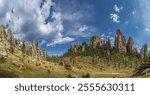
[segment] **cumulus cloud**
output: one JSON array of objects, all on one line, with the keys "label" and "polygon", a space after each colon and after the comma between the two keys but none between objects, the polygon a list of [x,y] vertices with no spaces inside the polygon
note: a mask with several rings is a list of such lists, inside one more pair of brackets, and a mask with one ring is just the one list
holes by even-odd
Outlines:
[{"label": "cumulus cloud", "polygon": [[79,32],[86,32],[84,31],[88,30],[88,26],[87,25],[83,25],[83,26],[79,28]]},{"label": "cumulus cloud", "polygon": [[86,25],[77,24],[76,23],[72,29],[69,29],[69,30],[66,35],[80,37],[88,37],[95,33],[96,29],[94,27]]},{"label": "cumulus cloud", "polygon": [[123,6],[119,7],[117,6],[119,5],[114,5],[113,9],[115,12],[110,14],[110,20],[111,18],[114,23],[119,23],[120,22],[119,18],[120,18],[118,14],[119,13],[123,10]]},{"label": "cumulus cloud", "polygon": [[115,4],[113,9],[116,10],[114,11],[119,13],[122,9],[123,11],[123,6],[119,7],[116,5]]},{"label": "cumulus cloud", "polygon": [[[75,39],[68,36],[63,35],[64,31],[64,26],[62,17],[62,13],[58,11],[52,11],[52,13],[51,13],[52,7],[55,7],[55,3],[50,0],[9,0],[0,0],[0,23],[4,25],[6,28],[10,28],[13,32],[14,33],[16,38],[23,39],[25,38],[29,40],[30,41],[36,40],[48,44],[48,46],[56,44],[61,44],[73,41]],[[50,21],[49,19],[50,19],[54,19]],[[51,18],[50,17],[51,14]]]},{"label": "cumulus cloud", "polygon": [[85,2],[83,4],[81,0],[59,0],[56,5],[55,11],[60,11],[62,14],[62,18],[65,23],[64,30],[65,31],[66,31],[65,35],[70,36],[82,37],[86,37],[95,31],[95,28],[93,26],[86,24],[88,21],[88,24],[91,19],[92,19],[93,11],[94,13],[93,8],[93,6]]},{"label": "cumulus cloud", "polygon": [[113,13],[111,13],[110,16],[111,20],[112,19],[114,23],[119,23],[120,21],[119,20],[119,16],[117,14]]},{"label": "cumulus cloud", "polygon": [[65,37],[67,38],[62,38],[58,39],[55,41],[51,43],[47,44],[47,46],[53,46],[57,44],[64,44],[65,43],[74,41],[74,39],[69,37]]},{"label": "cumulus cloud", "polygon": [[58,44],[63,44],[74,41],[76,36],[86,37],[88,35],[93,31],[94,31],[94,28],[86,24],[87,21],[90,20],[91,15],[93,11],[90,5],[88,4],[81,4],[75,0],[69,1],[71,0],[58,0],[57,3],[52,0],[0,0],[0,23],[4,25],[7,29],[11,29],[15,35],[16,38],[22,39],[27,38],[30,42],[34,40],[39,41],[43,44],[47,44],[47,46],[52,46]]}]

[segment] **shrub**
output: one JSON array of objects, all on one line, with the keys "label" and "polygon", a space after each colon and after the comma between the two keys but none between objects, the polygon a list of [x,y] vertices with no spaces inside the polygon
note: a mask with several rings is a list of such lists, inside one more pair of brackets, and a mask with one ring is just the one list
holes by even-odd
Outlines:
[{"label": "shrub", "polygon": [[48,68],[47,73],[50,74],[51,74],[51,72]]},{"label": "shrub", "polygon": [[90,78],[90,74],[88,72],[86,75],[82,75],[82,78]]}]

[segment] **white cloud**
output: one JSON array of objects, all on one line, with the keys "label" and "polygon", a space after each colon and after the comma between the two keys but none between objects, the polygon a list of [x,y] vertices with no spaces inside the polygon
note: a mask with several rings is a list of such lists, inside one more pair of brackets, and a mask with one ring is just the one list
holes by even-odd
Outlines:
[{"label": "white cloud", "polygon": [[147,32],[150,32],[150,29],[149,28],[145,28],[146,33]]},{"label": "white cloud", "polygon": [[133,10],[132,15],[135,15],[136,11],[134,11]]},{"label": "white cloud", "polygon": [[65,43],[74,41],[74,39],[69,37],[65,37],[67,38],[62,38],[55,41],[49,44],[46,45],[48,46],[52,46],[56,44],[64,44]]},{"label": "white cloud", "polygon": [[113,33],[111,32],[107,33],[110,35]]},{"label": "white cloud", "polygon": [[93,27],[86,25],[75,24],[72,30],[71,28],[67,33],[66,35],[80,37],[88,37],[92,35],[92,32],[93,34],[95,30],[96,31]]},{"label": "white cloud", "polygon": [[88,30],[88,26],[87,25],[83,25],[83,26],[79,28],[79,32],[84,32]]},{"label": "white cloud", "polygon": [[119,23],[120,22],[119,18],[120,18],[118,14],[119,13],[123,10],[123,6],[119,7],[116,5],[115,4],[113,8],[115,12],[110,14],[110,18],[112,19],[114,23]]},{"label": "white cloud", "polygon": [[[39,41],[43,40],[48,44],[60,44],[70,42],[74,40],[73,38],[66,36],[64,36],[64,26],[63,22],[62,13],[58,11],[57,11],[50,13],[51,7],[54,6],[55,8],[55,3],[50,0],[45,0],[45,2],[44,2],[41,0],[0,0],[0,10],[1,8],[0,15],[0,23],[6,26],[12,30],[15,35],[16,38],[22,39],[26,38],[30,41],[36,40]],[[53,21],[50,21],[46,22],[46,21],[51,14],[51,19],[53,19]],[[42,7],[41,5],[42,2]]]},{"label": "white cloud", "polygon": [[111,20],[112,19],[114,23],[119,23],[120,21],[119,20],[119,16],[117,14],[113,13],[111,13],[110,16]]},{"label": "white cloud", "polygon": [[105,35],[106,34],[102,34],[101,37],[104,37]]},{"label": "white cloud", "polygon": [[119,13],[122,9],[123,11],[123,6],[119,7],[116,5],[115,4],[113,9],[116,10],[114,11]]}]

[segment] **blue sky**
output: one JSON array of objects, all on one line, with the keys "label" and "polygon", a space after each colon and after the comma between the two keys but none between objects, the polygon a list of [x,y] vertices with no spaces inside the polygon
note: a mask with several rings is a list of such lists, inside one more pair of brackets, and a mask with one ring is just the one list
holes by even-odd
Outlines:
[{"label": "blue sky", "polygon": [[4,25],[8,29],[10,28],[13,32],[16,38],[21,40],[28,39],[30,43],[34,40],[41,42],[41,47],[48,51],[49,55],[60,55],[67,51],[71,44],[81,44],[84,39],[88,43],[91,36],[95,35],[99,35],[103,39],[107,39],[107,37],[110,37],[113,43],[117,28],[121,28],[127,40],[131,35],[134,39],[136,48],[140,49],[143,44],[146,43],[150,46],[150,40],[149,42],[150,34],[150,1],[148,0],[10,0],[0,0],[0,23]]}]

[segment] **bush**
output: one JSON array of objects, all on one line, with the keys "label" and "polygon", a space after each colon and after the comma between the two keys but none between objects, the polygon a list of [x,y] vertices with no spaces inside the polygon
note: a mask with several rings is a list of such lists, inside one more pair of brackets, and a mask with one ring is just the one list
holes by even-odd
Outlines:
[{"label": "bush", "polygon": [[48,68],[47,73],[50,74],[51,74],[51,72]]},{"label": "bush", "polygon": [[86,75],[82,75],[82,78],[90,78],[90,74],[88,72]]},{"label": "bush", "polygon": [[68,74],[67,78],[72,78],[71,74]]},{"label": "bush", "polygon": [[3,71],[0,67],[1,71],[0,69],[0,78],[17,78],[19,76],[17,75],[13,72],[8,71],[4,70]]},{"label": "bush", "polygon": [[67,78],[77,78],[78,76],[74,74],[68,74]]}]

